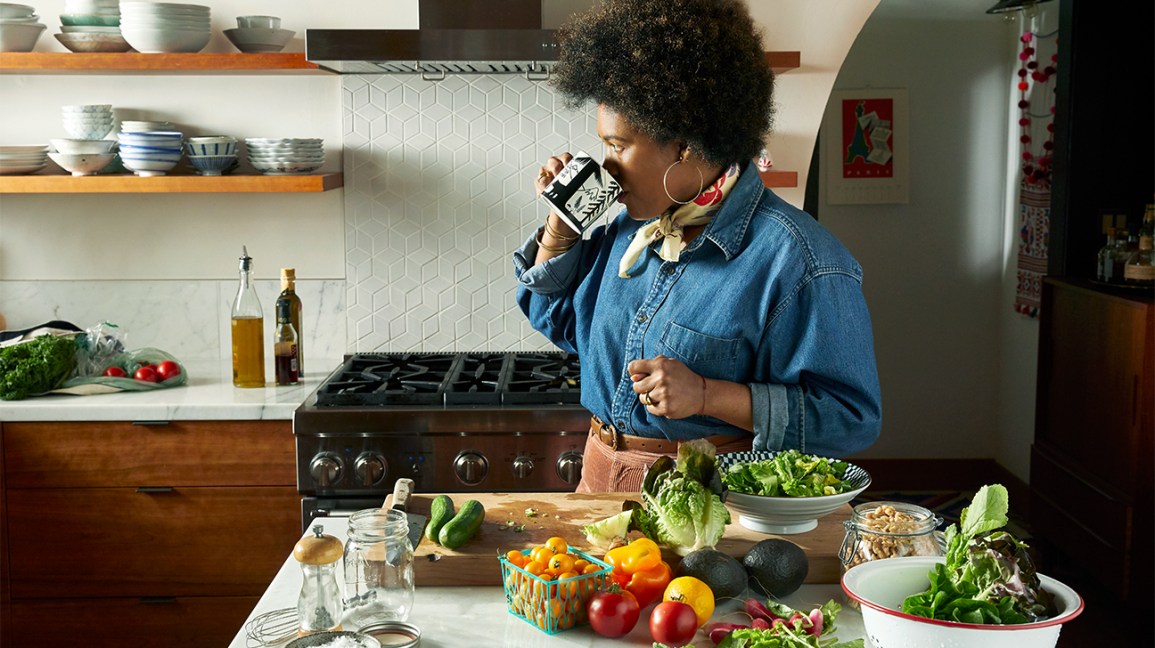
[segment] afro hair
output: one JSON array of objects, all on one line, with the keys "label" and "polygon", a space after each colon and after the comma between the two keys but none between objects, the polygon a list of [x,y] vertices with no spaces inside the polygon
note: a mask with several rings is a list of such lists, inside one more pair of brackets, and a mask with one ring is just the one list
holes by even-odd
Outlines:
[{"label": "afro hair", "polygon": [[550,80],[571,108],[593,101],[623,115],[637,129],[661,143],[682,139],[706,161],[722,165],[756,158],[772,125],[774,75],[765,57],[761,36],[742,0],[604,0],[588,12],[578,15],[559,32],[560,55]]}]

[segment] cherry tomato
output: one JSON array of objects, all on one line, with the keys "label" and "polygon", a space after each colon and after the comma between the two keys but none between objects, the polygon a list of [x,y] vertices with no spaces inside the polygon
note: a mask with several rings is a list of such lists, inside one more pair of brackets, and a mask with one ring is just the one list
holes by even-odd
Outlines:
[{"label": "cherry tomato", "polygon": [[602,636],[614,638],[623,636],[631,631],[638,621],[640,610],[638,603],[633,595],[612,585],[608,590],[596,592],[590,599],[587,609],[589,624]]},{"label": "cherry tomato", "polygon": [[691,642],[696,632],[698,625],[697,615],[692,607],[688,604],[674,601],[666,601],[656,605],[651,615],[649,621],[651,636],[655,641],[675,648],[686,645]]},{"label": "cherry tomato", "polygon": [[111,377],[126,377],[127,375],[125,371],[121,367],[117,366],[109,366],[103,373],[104,376]]},{"label": "cherry tomato", "polygon": [[159,377],[155,368],[151,365],[147,365],[139,368],[134,374],[134,378],[139,381],[154,382],[152,383],[158,382]]},{"label": "cherry tomato", "polygon": [[167,380],[180,374],[181,372],[180,366],[175,361],[167,360],[157,364],[155,370],[160,380],[163,381]]}]

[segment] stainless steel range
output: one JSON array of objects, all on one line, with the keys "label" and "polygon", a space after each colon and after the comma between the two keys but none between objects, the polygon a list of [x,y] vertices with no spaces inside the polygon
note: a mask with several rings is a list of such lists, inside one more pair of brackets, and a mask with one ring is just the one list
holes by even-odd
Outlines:
[{"label": "stainless steel range", "polygon": [[560,353],[378,353],[350,355],[293,414],[297,453],[297,484],[302,496],[302,526],[316,517],[380,505],[399,477],[413,478],[418,492],[571,491],[580,479],[583,448],[591,417],[580,405],[580,363],[575,355]]}]

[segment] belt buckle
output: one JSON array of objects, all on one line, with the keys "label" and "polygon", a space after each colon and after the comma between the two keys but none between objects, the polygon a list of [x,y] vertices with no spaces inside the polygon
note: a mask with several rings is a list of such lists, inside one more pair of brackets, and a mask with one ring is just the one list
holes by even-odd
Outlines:
[{"label": "belt buckle", "polygon": [[616,428],[609,424],[603,421],[599,429],[599,436],[602,442],[609,446],[612,450],[617,451],[618,447],[618,438]]}]

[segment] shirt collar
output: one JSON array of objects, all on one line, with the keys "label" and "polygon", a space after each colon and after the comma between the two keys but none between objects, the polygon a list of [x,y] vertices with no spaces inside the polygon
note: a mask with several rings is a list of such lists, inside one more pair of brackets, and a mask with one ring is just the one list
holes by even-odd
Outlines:
[{"label": "shirt collar", "polygon": [[761,177],[753,163],[747,162],[742,168],[737,182],[730,192],[720,209],[702,233],[703,237],[717,245],[728,261],[736,256],[741,249],[745,235],[756,208],[763,195],[765,186]]}]

